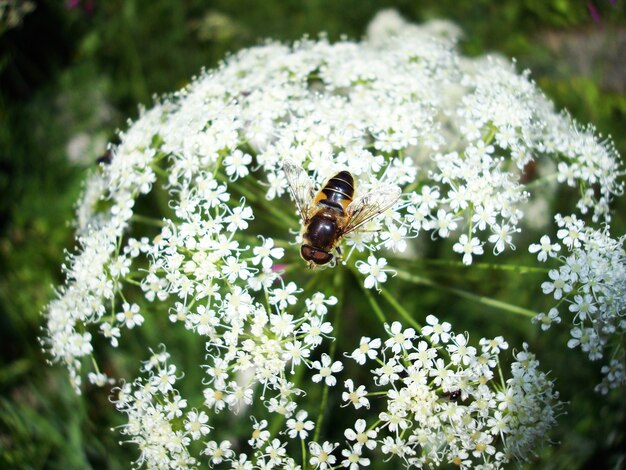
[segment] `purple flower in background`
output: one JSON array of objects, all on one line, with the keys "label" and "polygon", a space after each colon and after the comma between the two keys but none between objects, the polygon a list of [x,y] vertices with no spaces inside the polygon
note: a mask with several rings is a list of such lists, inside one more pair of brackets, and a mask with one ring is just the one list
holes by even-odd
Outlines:
[{"label": "purple flower in background", "polygon": [[67,4],[66,9],[71,10],[81,7],[85,13],[90,14],[94,12],[95,6],[95,0],[84,0],[86,1],[78,0],[67,0]]}]

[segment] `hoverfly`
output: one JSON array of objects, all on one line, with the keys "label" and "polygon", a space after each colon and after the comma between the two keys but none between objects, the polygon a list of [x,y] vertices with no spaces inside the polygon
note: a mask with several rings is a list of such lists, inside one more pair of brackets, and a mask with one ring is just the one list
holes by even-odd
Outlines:
[{"label": "hoverfly", "polygon": [[384,185],[371,192],[357,198],[353,199],[355,182],[351,173],[345,170],[339,172],[329,179],[318,192],[314,191],[312,182],[305,169],[286,159],[283,167],[292,196],[296,203],[302,222],[302,244],[300,252],[303,259],[308,262],[309,268],[328,264],[333,258],[332,250],[336,250],[340,258],[341,252],[339,245],[344,236],[359,229],[363,225],[394,205],[400,196],[401,192],[400,187],[393,185]]}]

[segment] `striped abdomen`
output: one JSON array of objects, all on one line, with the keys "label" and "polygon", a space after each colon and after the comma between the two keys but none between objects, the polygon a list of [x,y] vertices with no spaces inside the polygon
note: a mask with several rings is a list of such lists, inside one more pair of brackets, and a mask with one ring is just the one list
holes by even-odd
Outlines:
[{"label": "striped abdomen", "polygon": [[354,193],[354,180],[351,174],[347,171],[341,171],[331,178],[324,186],[317,195],[314,201],[315,205],[319,204],[328,206],[336,209],[343,213],[352,200]]}]

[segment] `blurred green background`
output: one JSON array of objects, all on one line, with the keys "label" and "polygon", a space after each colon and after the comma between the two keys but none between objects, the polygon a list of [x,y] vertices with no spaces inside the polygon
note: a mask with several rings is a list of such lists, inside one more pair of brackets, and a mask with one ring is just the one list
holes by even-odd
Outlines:
[{"label": "blurred green background", "polygon": [[[118,446],[119,435],[109,429],[121,423],[107,400],[107,392],[87,390],[86,400],[73,395],[64,369],[48,366],[37,340],[42,323],[40,312],[62,282],[61,267],[65,250],[73,248],[72,212],[85,175],[117,131],[138,114],[137,104],[150,105],[153,95],[171,92],[186,84],[203,67],[213,67],[229,52],[254,44],[267,37],[289,40],[326,31],[331,39],[363,36],[368,21],[382,8],[394,7],[412,22],[444,17],[458,23],[466,33],[461,48],[470,56],[496,51],[517,59],[520,69],[531,68],[534,79],[559,108],[565,107],[582,123],[593,122],[602,134],[612,134],[619,152],[626,156],[626,8],[623,0],[568,1],[564,0],[384,1],[362,0],[227,0],[207,2],[196,0],[70,0],[25,2],[7,2],[22,11],[3,11],[0,29],[0,468],[128,468],[137,451],[131,446]],[[563,399],[571,402],[555,433],[555,447],[537,450],[541,457],[531,468],[624,468],[626,415],[622,389],[605,398],[594,393],[592,388],[600,379],[597,364],[590,364],[581,353],[565,350],[568,329],[565,325],[542,335],[524,319],[511,322],[517,346],[526,338],[537,353],[544,369],[552,370]],[[454,275],[461,281],[525,305],[538,296],[540,279],[520,280],[518,275],[491,274],[492,280],[462,269]],[[491,316],[469,311],[462,301],[423,290],[420,308],[458,311],[457,329],[468,328],[484,334],[502,334],[502,324],[494,325]],[[613,235],[626,233],[623,201],[617,203]]]}]

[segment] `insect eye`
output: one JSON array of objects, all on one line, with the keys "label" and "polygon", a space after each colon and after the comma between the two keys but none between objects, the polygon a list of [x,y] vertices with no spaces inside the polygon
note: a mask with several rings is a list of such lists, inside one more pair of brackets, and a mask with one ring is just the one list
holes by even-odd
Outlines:
[{"label": "insect eye", "polygon": [[324,251],[319,250],[314,248],[309,245],[302,245],[301,250],[301,255],[303,259],[307,261],[311,261],[317,265],[321,265],[326,264],[332,260],[333,256],[332,254]]},{"label": "insect eye", "polygon": [[326,264],[332,260],[333,256],[332,254],[327,252],[317,250],[314,254],[313,257],[313,262],[319,265],[321,265]]}]

